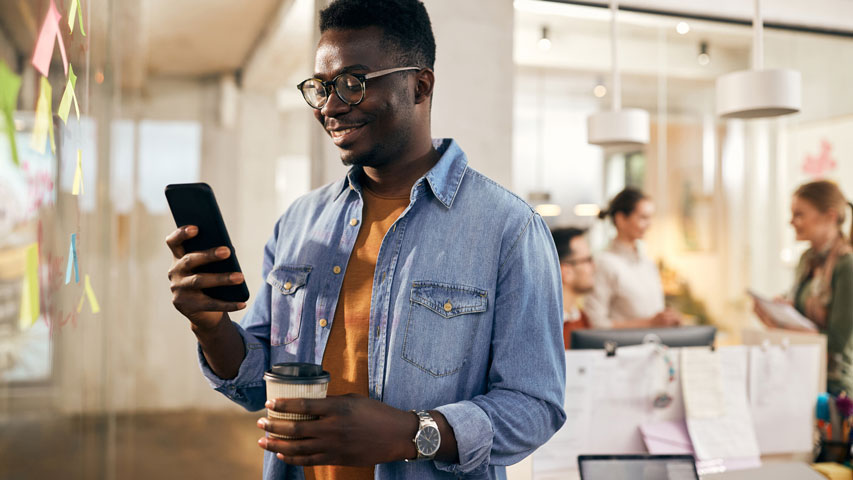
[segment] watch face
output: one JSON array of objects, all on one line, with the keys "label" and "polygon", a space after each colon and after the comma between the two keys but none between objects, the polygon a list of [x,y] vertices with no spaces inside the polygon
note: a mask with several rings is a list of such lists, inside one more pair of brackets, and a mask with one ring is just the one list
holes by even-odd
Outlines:
[{"label": "watch face", "polygon": [[438,429],[432,426],[427,426],[418,432],[416,443],[417,448],[420,454],[424,456],[430,456],[435,455],[439,447],[440,441],[440,437]]}]

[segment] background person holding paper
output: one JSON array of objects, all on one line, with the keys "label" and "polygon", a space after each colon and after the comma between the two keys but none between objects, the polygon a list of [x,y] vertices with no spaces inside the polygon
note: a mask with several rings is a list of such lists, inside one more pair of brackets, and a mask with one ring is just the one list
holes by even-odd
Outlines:
[{"label": "background person holding paper", "polygon": [[628,186],[612,199],[608,208],[600,212],[599,219],[611,218],[618,234],[608,248],[596,256],[596,269],[594,291],[586,298],[585,311],[593,328],[641,328],[675,326],[681,324],[681,315],[676,311],[665,307],[663,290],[659,271],[655,263],[644,253],[641,241],[651,224],[651,219],[654,214],[654,204],[646,194]]},{"label": "background person holding paper", "polygon": [[[797,240],[808,241],[811,247],[802,255],[796,271],[796,280],[788,299],[777,299],[778,303],[790,301],[796,309],[815,324],[821,333],[827,334],[828,364],[827,380],[829,392],[837,394],[841,391],[853,392],[853,246],[850,238],[845,237],[842,230],[848,208],[853,208],[853,204],[848,201],[835,183],[823,180],[804,184],[797,189],[793,196],[791,207],[792,214],[791,223],[795,230]],[[784,328],[777,323],[760,303],[756,302],[754,310],[763,323],[772,328]]]}]

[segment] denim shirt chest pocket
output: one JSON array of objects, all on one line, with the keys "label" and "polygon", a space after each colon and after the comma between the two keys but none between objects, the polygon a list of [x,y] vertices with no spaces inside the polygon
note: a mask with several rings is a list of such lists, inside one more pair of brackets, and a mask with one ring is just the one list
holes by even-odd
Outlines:
[{"label": "denim shirt chest pocket", "polygon": [[403,359],[435,377],[453,375],[463,366],[483,313],[488,309],[488,296],[486,291],[473,287],[435,282],[417,281],[412,284],[410,296],[410,307],[402,349]]},{"label": "denim shirt chest pocket", "polygon": [[306,287],[312,267],[307,265],[283,265],[275,267],[268,275],[266,281],[272,287],[271,310],[271,336],[270,341],[272,346],[290,345],[299,338],[306,292]]}]

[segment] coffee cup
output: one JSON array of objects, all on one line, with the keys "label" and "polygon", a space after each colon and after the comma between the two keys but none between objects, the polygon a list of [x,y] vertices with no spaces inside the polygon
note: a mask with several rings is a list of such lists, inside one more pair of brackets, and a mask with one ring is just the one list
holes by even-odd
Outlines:
[{"label": "coffee cup", "polygon": [[[293,362],[275,364],[263,375],[266,385],[267,399],[273,401],[278,398],[297,398],[318,399],[325,398],[330,378],[329,373],[323,370],[321,365]],[[269,419],[280,420],[293,420],[300,421],[317,419],[317,417],[309,415],[274,411],[267,408],[267,415]],[[271,437],[286,439],[292,439],[292,437],[277,434],[269,433]]]}]

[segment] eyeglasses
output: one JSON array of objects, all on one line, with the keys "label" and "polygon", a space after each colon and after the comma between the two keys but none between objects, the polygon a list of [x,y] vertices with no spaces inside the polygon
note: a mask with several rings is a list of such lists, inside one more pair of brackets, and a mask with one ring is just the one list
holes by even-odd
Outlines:
[{"label": "eyeglasses", "polygon": [[573,266],[584,264],[590,264],[594,263],[594,259],[592,255],[584,257],[573,259],[568,259],[561,262]]},{"label": "eyeglasses", "polygon": [[420,70],[420,67],[397,67],[364,74],[350,73],[342,73],[331,80],[325,82],[316,78],[310,78],[297,85],[307,103],[314,109],[320,109],[326,104],[331,93],[330,88],[334,85],[334,90],[339,99],[349,105],[357,105],[365,98],[366,80],[379,77],[397,72],[411,70]]}]

